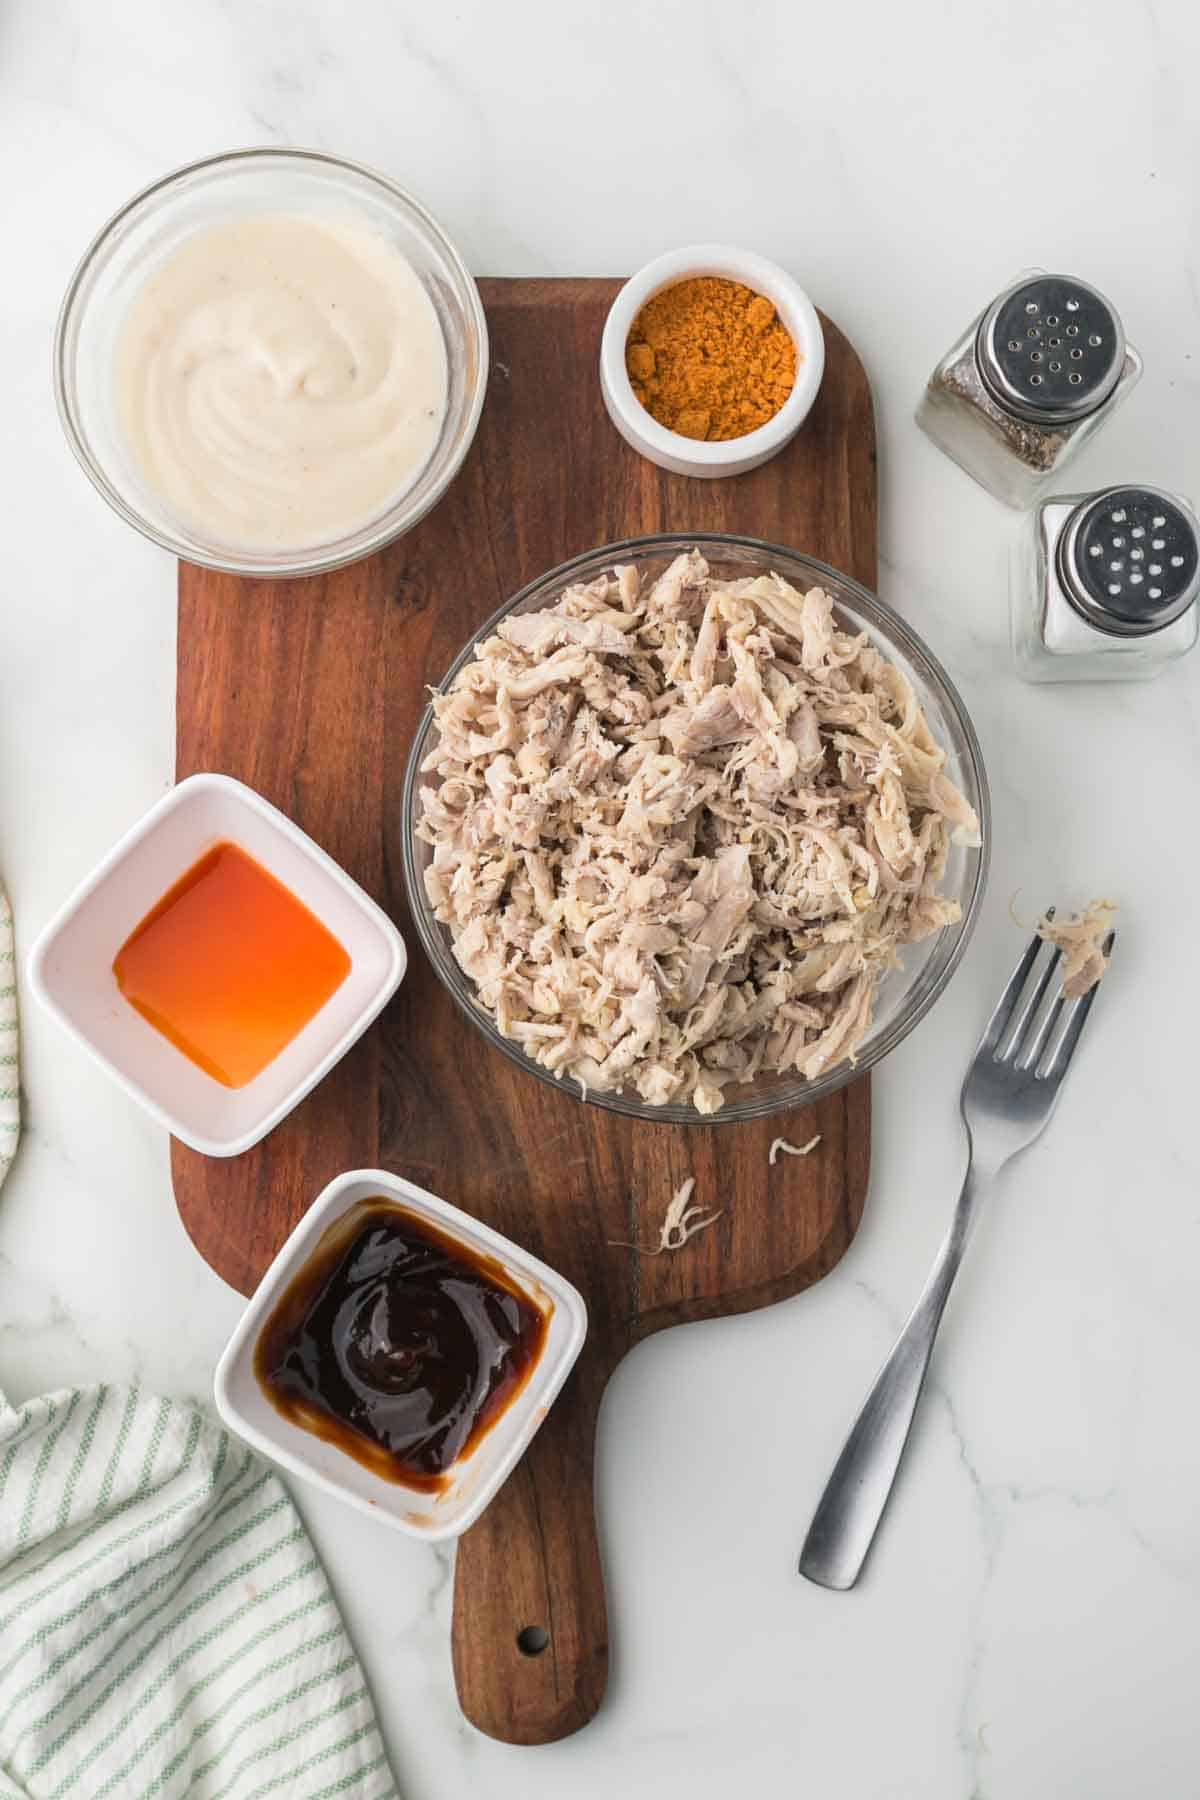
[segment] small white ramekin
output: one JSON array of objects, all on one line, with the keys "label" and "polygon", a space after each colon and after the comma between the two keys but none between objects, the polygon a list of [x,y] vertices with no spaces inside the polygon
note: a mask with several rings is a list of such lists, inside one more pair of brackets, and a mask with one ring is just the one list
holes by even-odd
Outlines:
[{"label": "small white ramekin", "polygon": [[[583,1298],[569,1281],[518,1245],[451,1204],[401,1178],[379,1170],[363,1169],[340,1175],[317,1197],[267,1270],[217,1365],[214,1387],[217,1408],[225,1424],[252,1447],[291,1473],[379,1520],[428,1542],[457,1537],[475,1522],[526,1450],[573,1366],[586,1337],[587,1315]],[[393,1203],[472,1251],[496,1259],[515,1283],[548,1312],[548,1327],[540,1354],[521,1391],[470,1452],[450,1466],[446,1488],[429,1493],[390,1482],[337,1447],[281,1415],[264,1393],[253,1366],[256,1343],[279,1299],[318,1247],[321,1239],[358,1202],[377,1198]]]},{"label": "small white ramekin", "polygon": [[[312,839],[253,790],[225,775],[202,773],[178,783],[123,837],[45,927],[30,953],[29,979],[35,997],[134,1099],[181,1141],[209,1156],[238,1155],[258,1142],[294,1108],[359,1038],[393,994],[406,969],[403,937],[381,909]],[[123,998],[113,972],[113,961],[128,936],[164,895],[214,844],[230,840],[251,855],[311,910],[342,944],[352,961],[348,976],[301,1030],[253,1080],[236,1090],[223,1086],[191,1060]]]},{"label": "small white ramekin", "polygon": [[[708,244],[684,248],[656,258],[624,284],[610,309],[603,333],[600,360],[601,390],[611,420],[629,445],[657,465],[673,473],[708,479],[744,473],[768,460],[787,443],[807,417],[819,389],[824,369],[824,339],[818,314],[803,289],[785,270],[760,255],[728,246]],[[708,276],[722,277],[742,284],[771,300],[798,348],[796,384],[781,410],[763,426],[741,437],[714,442],[689,439],[660,425],[635,397],[625,364],[626,344],[632,324],[646,302],[663,289],[687,279]]]}]

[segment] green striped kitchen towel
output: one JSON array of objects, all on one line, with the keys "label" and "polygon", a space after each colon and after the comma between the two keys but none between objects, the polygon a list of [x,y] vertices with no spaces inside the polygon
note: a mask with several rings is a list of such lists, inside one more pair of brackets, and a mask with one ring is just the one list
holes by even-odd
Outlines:
[{"label": "green striped kitchen towel", "polygon": [[20,1130],[19,1051],[13,924],[11,908],[5,890],[0,885],[0,1183],[4,1181],[16,1152]]},{"label": "green striped kitchen towel", "polygon": [[367,1686],[317,1557],[279,1476],[192,1405],[148,1396],[135,1387],[104,1386],[44,1396],[15,1411],[0,1395],[0,1800],[183,1800],[334,1800],[395,1800],[396,1792]]}]

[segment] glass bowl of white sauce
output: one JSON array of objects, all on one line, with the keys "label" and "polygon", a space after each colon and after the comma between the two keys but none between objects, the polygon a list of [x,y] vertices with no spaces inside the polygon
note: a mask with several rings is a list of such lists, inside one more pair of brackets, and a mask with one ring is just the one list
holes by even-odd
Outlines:
[{"label": "glass bowl of white sauce", "polygon": [[397,184],[368,169],[315,151],[255,149],[220,155],[176,170],[136,196],[98,233],[72,278],[60,312],[54,350],[56,397],[70,447],[101,494],[128,523],[183,560],[244,575],[297,576],[319,573],[364,557],[411,528],[432,508],[462,465],[478,424],[488,375],[488,333],[478,290],[460,254],[431,215]]}]

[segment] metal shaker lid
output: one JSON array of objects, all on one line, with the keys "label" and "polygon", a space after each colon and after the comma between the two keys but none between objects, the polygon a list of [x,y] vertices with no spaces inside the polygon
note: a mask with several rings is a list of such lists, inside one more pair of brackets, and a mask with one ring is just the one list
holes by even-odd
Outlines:
[{"label": "metal shaker lid", "polygon": [[1106,490],[1077,505],[1058,539],[1057,560],[1060,583],[1073,606],[1089,623],[1112,635],[1135,638],[1160,630],[1185,614],[1200,592],[1200,524],[1185,501],[1150,487],[1129,487]]},{"label": "metal shaker lid", "polygon": [[1066,275],[1038,274],[998,296],[981,320],[976,339],[976,356],[981,377],[998,405],[1026,421],[1048,425],[1072,423],[1095,411],[1109,397],[1119,380],[1125,357],[1125,338],[1120,318],[1106,298],[1091,286]]}]

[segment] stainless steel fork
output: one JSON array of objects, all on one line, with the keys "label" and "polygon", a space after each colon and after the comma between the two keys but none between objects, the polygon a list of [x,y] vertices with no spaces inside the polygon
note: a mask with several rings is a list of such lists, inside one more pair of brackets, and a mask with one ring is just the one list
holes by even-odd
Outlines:
[{"label": "stainless steel fork", "polygon": [[[1036,1139],[1051,1117],[1099,987],[1072,1003],[1059,997],[1044,1005],[1062,959],[1058,949],[1044,959],[1032,988],[1029,981],[1044,945],[1036,935],[1018,964],[985,1031],[961,1092],[961,1109],[968,1136],[968,1170],[952,1222],[923,1293],[874,1384],[821,1497],[801,1553],[799,1572],[820,1585],[844,1591],[857,1580],[883,1515],[903,1457],[942,1315],[979,1206],[1002,1166]],[[1102,948],[1110,954],[1116,935],[1110,932]]]}]

